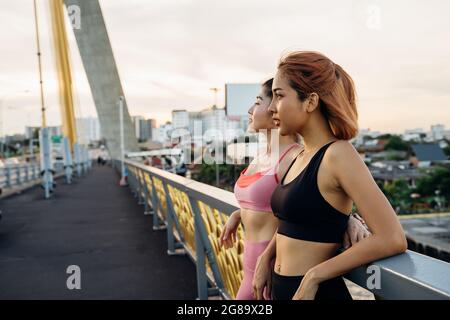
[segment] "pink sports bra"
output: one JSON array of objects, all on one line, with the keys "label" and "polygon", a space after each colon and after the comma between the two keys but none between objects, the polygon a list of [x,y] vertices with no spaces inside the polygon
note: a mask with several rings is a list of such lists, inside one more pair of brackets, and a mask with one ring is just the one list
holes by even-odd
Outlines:
[{"label": "pink sports bra", "polygon": [[266,170],[255,173],[251,175],[244,175],[248,168],[248,167],[243,170],[235,184],[234,191],[235,196],[241,208],[266,212],[272,212],[270,200],[273,192],[279,183],[277,175],[278,165],[289,151],[295,147],[299,147],[299,144],[294,144],[285,151],[274,166]]}]

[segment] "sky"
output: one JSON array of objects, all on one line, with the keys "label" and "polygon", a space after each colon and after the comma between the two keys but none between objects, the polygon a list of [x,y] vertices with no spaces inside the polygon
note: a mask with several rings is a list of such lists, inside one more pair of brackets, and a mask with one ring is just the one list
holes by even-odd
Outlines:
[{"label": "sky", "polygon": [[[450,130],[450,18],[450,0],[345,0],[335,1],[271,0],[151,0],[100,0],[105,21],[127,101],[130,113],[156,119],[159,125],[171,119],[171,109],[201,110],[214,103],[214,94],[209,88],[219,87],[218,106],[224,106],[224,83],[260,83],[274,75],[279,58],[291,50],[312,50],[322,52],[345,69],[353,77],[357,88],[360,127],[385,132],[399,133],[406,129],[419,128],[429,129],[432,124],[443,124]],[[1,1],[0,6],[0,124],[0,134],[23,133],[26,125],[39,125],[41,120],[38,70],[32,0]],[[44,73],[44,92],[49,126],[61,124],[55,60],[51,39],[50,16],[47,0],[37,0]],[[77,117],[96,116],[96,111],[72,31],[68,30]]]}]

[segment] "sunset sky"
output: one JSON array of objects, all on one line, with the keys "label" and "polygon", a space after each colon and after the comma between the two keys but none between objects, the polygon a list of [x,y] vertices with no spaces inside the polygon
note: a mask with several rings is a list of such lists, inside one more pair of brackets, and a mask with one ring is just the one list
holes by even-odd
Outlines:
[{"label": "sunset sky", "polygon": [[[401,132],[405,129],[421,127],[428,130],[431,124],[444,124],[450,130],[450,18],[450,0],[366,1],[362,0],[320,1],[282,1],[248,0],[244,1],[188,0],[100,0],[101,5],[131,114],[154,118],[160,123],[171,119],[171,109],[200,110],[214,103],[214,97],[210,87],[219,87],[219,107],[224,105],[224,83],[258,83],[274,75],[279,57],[288,51],[300,49],[321,51],[347,70],[355,80],[359,102],[360,127],[389,132]],[[0,53],[0,102],[1,134],[23,133],[25,125],[40,125],[39,84],[32,0],[1,1],[0,8],[0,39],[2,46]],[[38,0],[41,31],[45,94],[47,104],[49,124],[61,124],[54,58],[51,39],[50,18],[47,0]],[[73,72],[76,94],[77,116],[96,115],[95,108],[73,35],[69,28]]]}]

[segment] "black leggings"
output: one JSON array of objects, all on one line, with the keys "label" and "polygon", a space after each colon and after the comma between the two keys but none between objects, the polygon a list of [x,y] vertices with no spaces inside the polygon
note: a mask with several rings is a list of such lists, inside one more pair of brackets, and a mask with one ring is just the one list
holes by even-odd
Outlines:
[{"label": "black leggings", "polygon": [[[303,276],[288,276],[280,275],[272,271],[272,300],[291,300],[301,283]],[[337,277],[323,282],[319,284],[319,287],[314,300],[352,300],[352,297],[347,288],[342,277]]]}]

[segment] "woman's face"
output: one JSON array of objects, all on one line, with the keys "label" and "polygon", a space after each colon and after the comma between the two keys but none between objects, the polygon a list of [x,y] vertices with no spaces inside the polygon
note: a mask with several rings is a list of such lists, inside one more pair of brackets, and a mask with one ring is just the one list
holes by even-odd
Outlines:
[{"label": "woman's face", "polygon": [[275,124],[272,118],[272,114],[268,109],[272,99],[264,93],[264,88],[261,88],[261,91],[257,97],[255,102],[253,106],[248,110],[249,116],[249,131],[253,132],[257,132],[264,129],[269,130],[275,128]]},{"label": "woman's face", "polygon": [[307,111],[308,99],[303,102],[299,99],[297,92],[290,86],[288,80],[278,71],[274,79],[272,88],[273,92],[273,100],[269,107],[269,111],[272,113],[272,117],[275,122],[276,127],[278,127],[281,135],[288,135],[301,132],[301,129],[306,122],[309,116]]}]

